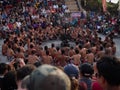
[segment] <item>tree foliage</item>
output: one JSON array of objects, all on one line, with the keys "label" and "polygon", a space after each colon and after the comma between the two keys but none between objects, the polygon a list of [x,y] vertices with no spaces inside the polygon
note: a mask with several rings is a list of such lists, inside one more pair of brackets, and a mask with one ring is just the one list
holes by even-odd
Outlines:
[{"label": "tree foliage", "polygon": [[[87,10],[89,11],[90,10],[95,11],[99,11],[97,12],[102,11],[102,0],[81,0],[82,7]],[[114,4],[109,2],[108,4],[107,2],[107,8],[108,12],[110,12],[112,14],[117,14],[118,10],[117,12],[118,4]]]}]

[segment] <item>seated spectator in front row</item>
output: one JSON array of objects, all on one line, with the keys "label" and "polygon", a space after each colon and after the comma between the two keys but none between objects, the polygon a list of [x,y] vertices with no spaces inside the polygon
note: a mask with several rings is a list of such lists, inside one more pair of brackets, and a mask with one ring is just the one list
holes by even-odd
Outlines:
[{"label": "seated spectator in front row", "polygon": [[4,75],[8,72],[8,68],[9,69],[7,64],[3,63],[0,63],[0,90],[3,90],[3,81]]},{"label": "seated spectator in front row", "polygon": [[96,68],[97,72],[96,70],[97,74],[96,72],[97,80],[103,89],[104,90],[120,90],[120,60],[119,60],[115,57],[109,56],[105,56],[103,57],[98,61],[96,65]]},{"label": "seated spectator in front row", "polygon": [[88,63],[84,63],[82,64],[81,64],[79,68],[80,70],[80,83],[85,83],[87,86],[87,90],[92,90],[92,76],[94,72],[92,65]]},{"label": "seated spectator in front row", "polygon": [[3,90],[13,90],[17,89],[16,76],[16,71],[11,71],[13,70],[9,71],[4,75],[3,82]]},{"label": "seated spectator in front row", "polygon": [[34,69],[35,71],[36,67],[34,65],[30,64],[26,65],[21,68],[17,70],[17,86],[18,86],[17,90],[25,90],[27,89],[22,89],[21,87],[22,79],[23,81],[24,77],[26,77],[26,76],[31,74]]}]

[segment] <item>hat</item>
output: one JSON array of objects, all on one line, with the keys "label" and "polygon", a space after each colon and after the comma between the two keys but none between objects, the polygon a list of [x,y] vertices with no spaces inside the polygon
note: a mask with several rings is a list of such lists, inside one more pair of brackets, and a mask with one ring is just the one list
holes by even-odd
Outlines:
[{"label": "hat", "polygon": [[79,69],[76,65],[72,64],[68,64],[64,67],[64,71],[69,77],[73,77],[78,78],[79,74]]},{"label": "hat", "polygon": [[84,63],[82,64],[81,64],[80,68],[79,66],[80,72],[81,74],[86,77],[91,77],[91,76],[94,72],[92,65],[91,65],[88,63]]},{"label": "hat", "polygon": [[25,87],[26,86],[28,90],[69,90],[71,89],[71,85],[70,80],[66,74],[61,70],[58,68],[54,66],[48,65],[43,65],[39,67],[30,74],[29,76],[25,77],[23,81],[22,82],[22,87]]}]

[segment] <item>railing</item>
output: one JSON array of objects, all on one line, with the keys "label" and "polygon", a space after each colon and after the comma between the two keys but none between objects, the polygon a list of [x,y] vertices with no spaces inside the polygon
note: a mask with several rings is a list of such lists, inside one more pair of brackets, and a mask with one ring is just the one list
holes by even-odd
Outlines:
[{"label": "railing", "polygon": [[81,4],[81,0],[75,0],[79,9],[79,11],[82,9]]}]

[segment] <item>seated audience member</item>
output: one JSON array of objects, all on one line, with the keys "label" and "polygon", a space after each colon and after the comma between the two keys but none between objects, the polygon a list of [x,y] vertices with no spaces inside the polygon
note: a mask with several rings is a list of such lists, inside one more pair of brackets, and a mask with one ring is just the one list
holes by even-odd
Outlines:
[{"label": "seated audience member", "polygon": [[24,78],[25,77],[28,75],[30,75],[35,68],[36,70],[36,67],[34,65],[30,64],[28,65],[26,65],[21,68],[17,70],[17,80],[18,90],[24,90],[26,89],[22,89],[21,86],[22,81]]},{"label": "seated audience member", "polygon": [[68,64],[64,66],[64,71],[71,79],[73,77],[77,79],[79,78],[79,69],[76,65],[72,64]]},{"label": "seated audience member", "polygon": [[3,82],[3,90],[16,90],[17,89],[16,76],[17,78],[16,74],[16,71],[9,71],[4,75]]},{"label": "seated audience member", "polygon": [[71,84],[70,80],[66,74],[61,70],[58,68],[54,66],[48,65],[43,65],[39,67],[30,74],[29,76],[25,77],[22,83],[22,87],[27,88],[27,90],[71,90]]},{"label": "seated audience member", "polygon": [[67,64],[64,68],[64,72],[68,75],[71,81],[71,90],[87,90],[87,84],[84,82],[79,82],[79,73],[80,73],[79,69],[76,65],[72,64]]},{"label": "seated audience member", "polygon": [[4,90],[2,89],[3,85],[3,80],[4,76],[8,71],[8,65],[4,63],[0,63],[0,90]]},{"label": "seated audience member", "polygon": [[96,66],[97,72],[96,71],[97,80],[101,86],[104,90],[120,90],[120,59],[119,61],[116,57],[108,56],[104,56],[97,62]]},{"label": "seated audience member", "polygon": [[94,72],[92,65],[91,65],[88,63],[84,63],[80,65],[82,66],[79,67],[80,71],[80,84],[81,82],[86,83],[87,87],[87,90],[92,90],[92,75]]}]

